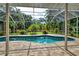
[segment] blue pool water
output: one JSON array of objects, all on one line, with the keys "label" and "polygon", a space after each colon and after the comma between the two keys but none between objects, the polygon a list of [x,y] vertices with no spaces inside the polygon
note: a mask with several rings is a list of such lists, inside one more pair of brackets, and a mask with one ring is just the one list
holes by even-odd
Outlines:
[{"label": "blue pool water", "polygon": [[[10,39],[8,40],[13,41],[29,41],[39,43],[50,43],[57,42],[64,41],[64,37],[53,36],[49,36],[45,35],[47,36],[10,36]],[[5,37],[0,37],[0,42],[5,41]],[[74,41],[76,39],[70,38],[68,38],[68,41]]]}]

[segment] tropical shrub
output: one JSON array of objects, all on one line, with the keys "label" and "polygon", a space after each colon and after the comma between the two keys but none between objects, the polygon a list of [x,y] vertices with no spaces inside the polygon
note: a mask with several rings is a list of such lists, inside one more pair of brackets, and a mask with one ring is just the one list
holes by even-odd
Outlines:
[{"label": "tropical shrub", "polygon": [[4,34],[1,30],[0,35],[1,36],[5,35]]},{"label": "tropical shrub", "polygon": [[20,33],[20,30],[16,30],[16,33]]},{"label": "tropical shrub", "polygon": [[21,30],[20,33],[22,35],[26,34],[26,31],[25,30]]},{"label": "tropical shrub", "polygon": [[48,34],[48,32],[47,31],[43,31],[43,34]]},{"label": "tropical shrub", "polygon": [[34,32],[39,31],[40,27],[38,24],[32,24],[28,29],[28,31],[30,31]]},{"label": "tropical shrub", "polygon": [[26,32],[25,30],[24,30],[18,30],[15,32],[22,35],[27,33]]}]

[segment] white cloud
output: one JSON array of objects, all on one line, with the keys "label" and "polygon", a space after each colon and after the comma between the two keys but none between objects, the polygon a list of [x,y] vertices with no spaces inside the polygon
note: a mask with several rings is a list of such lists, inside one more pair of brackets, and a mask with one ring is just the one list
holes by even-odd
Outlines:
[{"label": "white cloud", "polygon": [[34,8],[34,14],[33,12],[33,8],[27,7],[18,7],[16,8],[21,9],[19,10],[28,15],[32,15],[32,17],[37,18],[44,18],[43,14],[44,16],[45,14],[45,10],[46,10],[48,9],[40,8]]}]

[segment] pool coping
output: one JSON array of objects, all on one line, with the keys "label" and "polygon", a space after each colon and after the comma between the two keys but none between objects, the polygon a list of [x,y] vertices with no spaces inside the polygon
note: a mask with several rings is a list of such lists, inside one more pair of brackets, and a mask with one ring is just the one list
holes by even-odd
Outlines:
[{"label": "pool coping", "polygon": [[[13,37],[14,36],[46,36],[44,35],[53,36],[64,37],[65,37],[65,35],[57,34],[42,34],[38,35],[8,35]],[[70,36],[68,36],[66,37],[72,38],[78,40],[79,38],[74,37]],[[5,36],[0,36],[1,37],[7,37]]]}]

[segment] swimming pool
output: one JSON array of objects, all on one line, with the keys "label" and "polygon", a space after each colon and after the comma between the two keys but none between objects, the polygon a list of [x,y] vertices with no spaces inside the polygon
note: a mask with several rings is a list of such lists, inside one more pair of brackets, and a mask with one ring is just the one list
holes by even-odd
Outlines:
[{"label": "swimming pool", "polygon": [[[13,41],[27,41],[39,43],[50,43],[63,41],[65,40],[64,37],[54,36],[44,35],[40,35],[42,36],[10,36],[10,39],[8,40]],[[0,37],[0,42],[1,42],[5,41],[5,37]],[[74,41],[76,40],[72,38],[68,38],[68,41]]]}]

